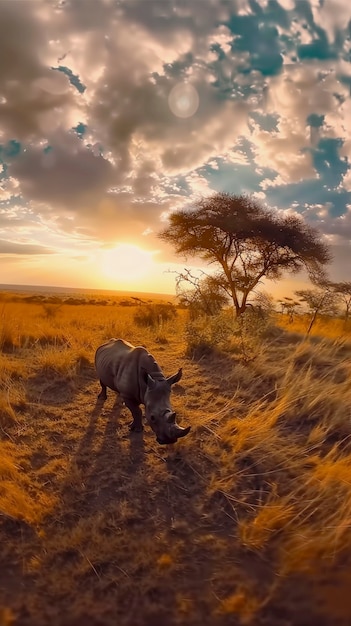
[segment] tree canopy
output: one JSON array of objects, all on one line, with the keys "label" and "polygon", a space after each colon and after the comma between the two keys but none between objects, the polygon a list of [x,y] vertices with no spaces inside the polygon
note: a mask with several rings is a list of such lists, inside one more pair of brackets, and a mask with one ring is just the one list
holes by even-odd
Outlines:
[{"label": "tree canopy", "polygon": [[263,277],[275,280],[281,278],[284,272],[294,273],[305,269],[313,281],[324,275],[324,267],[331,259],[328,246],[322,242],[320,234],[297,216],[267,209],[254,199],[244,195],[237,196],[224,193],[218,193],[212,196],[200,199],[192,208],[178,211],[171,214],[169,224],[159,235],[161,239],[173,245],[176,253],[185,257],[197,256],[220,267],[222,286],[232,300],[237,316],[245,311],[249,294],[257,285]]},{"label": "tree canopy", "polygon": [[317,314],[325,315],[329,315],[333,316],[337,314],[338,310],[338,299],[335,292],[333,283],[330,280],[320,284],[314,289],[298,290],[294,292],[300,299],[300,300],[306,304],[311,314],[311,318],[307,333],[309,334],[317,318]]},{"label": "tree canopy", "polygon": [[347,322],[349,318],[351,309],[351,282],[344,281],[339,283],[333,283],[334,290],[345,305],[345,322]]}]

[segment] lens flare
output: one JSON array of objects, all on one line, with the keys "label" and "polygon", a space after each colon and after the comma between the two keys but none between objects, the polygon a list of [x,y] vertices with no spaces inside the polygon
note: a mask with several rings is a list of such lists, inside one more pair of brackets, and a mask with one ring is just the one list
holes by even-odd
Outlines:
[{"label": "lens flare", "polygon": [[179,83],[172,88],[168,98],[169,107],[174,115],[181,118],[188,118],[195,114],[199,105],[199,97],[196,89],[190,83]]}]

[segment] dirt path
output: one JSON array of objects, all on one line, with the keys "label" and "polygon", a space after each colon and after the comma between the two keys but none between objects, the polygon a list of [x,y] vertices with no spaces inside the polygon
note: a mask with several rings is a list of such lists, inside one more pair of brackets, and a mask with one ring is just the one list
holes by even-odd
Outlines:
[{"label": "dirt path", "polygon": [[[21,456],[19,461],[36,483],[56,500],[49,514],[36,528],[12,519],[1,519],[2,531],[7,540],[7,549],[3,551],[0,577],[3,611],[0,615],[0,624],[20,626],[141,626],[194,625],[229,626],[239,624],[293,626],[328,626],[320,617],[316,618],[306,599],[306,588],[297,582],[271,603],[270,596],[276,585],[274,568],[266,555],[259,556],[245,550],[238,540],[236,509],[210,484],[216,475],[213,461],[203,449],[204,430],[199,427],[172,450],[158,446],[150,429],[146,428],[143,434],[131,434],[128,429],[129,412],[111,392],[104,405],[95,401],[99,386],[89,368],[75,386],[68,388],[55,381],[31,383],[32,402],[29,416],[17,437]],[[174,406],[199,421],[209,402],[219,411],[228,401],[222,370],[219,366],[208,372],[189,360],[187,364],[187,380],[174,387]]]},{"label": "dirt path", "polygon": [[[46,520],[36,529],[14,520],[3,520],[3,527],[12,546],[2,567],[3,604],[10,608],[18,624],[25,626],[53,623],[69,625],[78,624],[133,624],[182,623],[184,619],[191,620],[192,613],[206,623],[210,598],[216,600],[212,589],[213,559],[211,544],[216,538],[203,510],[205,478],[196,474],[189,461],[189,449],[180,446],[172,450],[158,446],[150,429],[146,428],[143,434],[130,434],[127,424],[130,420],[129,412],[111,392],[104,405],[95,401],[98,385],[90,372],[84,381],[84,389],[75,394],[53,382],[43,385],[41,380],[31,385],[33,402],[27,424],[18,437],[24,463],[36,482],[55,496],[56,503]],[[182,400],[185,392],[182,384],[175,387],[174,397]],[[188,403],[197,405],[198,394],[192,392],[190,387]],[[219,523],[215,530],[219,535],[226,530]],[[224,619],[218,615],[218,625]]]}]

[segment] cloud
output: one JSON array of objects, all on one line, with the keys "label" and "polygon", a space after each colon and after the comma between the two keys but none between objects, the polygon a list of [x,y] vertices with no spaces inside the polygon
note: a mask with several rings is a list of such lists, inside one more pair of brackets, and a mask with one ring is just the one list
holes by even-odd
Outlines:
[{"label": "cloud", "polygon": [[12,177],[7,177],[0,181],[0,203],[4,202],[4,201],[8,200],[14,196],[20,191],[19,186],[19,181]]},{"label": "cloud", "polygon": [[[109,55],[120,60],[118,64],[108,63],[94,86],[94,97],[90,102],[87,123],[100,138],[102,143],[114,156],[119,171],[138,182],[140,168],[146,155],[155,172],[159,170],[166,174],[175,175],[188,172],[198,167],[217,154],[228,151],[241,133],[246,131],[249,105],[223,99],[212,83],[212,70],[204,64],[196,63],[195,50],[189,47],[189,59],[179,76],[168,70],[168,65],[175,66],[180,56],[177,43],[179,32],[175,31],[167,40],[167,56],[172,63],[163,64],[164,50],[163,36],[156,40],[151,40],[149,31],[139,23],[132,28],[133,38],[128,27],[120,23],[121,31],[119,37],[109,44]],[[174,88],[186,85],[187,80],[199,97],[199,106],[192,116],[186,118],[176,117],[169,105],[169,96]],[[137,50],[134,45],[135,37],[138,42]],[[193,44],[189,38],[188,46]],[[147,25],[151,29],[150,20]]]},{"label": "cloud", "polygon": [[350,281],[350,275],[349,271],[350,263],[350,256],[351,248],[349,243],[339,242],[339,245],[331,244],[331,251],[333,256],[332,273],[332,279],[336,282],[346,281]]},{"label": "cloud", "polygon": [[351,19],[351,8],[350,4],[341,0],[327,0],[321,4],[318,0],[312,0],[311,4],[311,8],[315,24],[321,28],[327,35],[329,42],[333,43],[339,32],[343,30],[349,23]]},{"label": "cloud", "polygon": [[274,168],[285,183],[297,182],[316,175],[311,154],[311,137],[310,124],[308,120],[311,115],[327,116],[331,114],[337,106],[337,94],[344,98],[347,93],[346,87],[337,81],[334,73],[330,73],[323,77],[317,64],[285,67],[279,77],[273,79],[270,85],[266,108],[267,113],[277,116],[277,129],[270,132],[263,130],[255,123],[252,134],[252,140],[256,163],[261,166],[270,163],[270,167]]},{"label": "cloud", "polygon": [[25,243],[11,242],[6,240],[0,239],[0,255],[38,255],[53,254],[55,251],[43,246],[32,244]]},{"label": "cloud", "polygon": [[[101,237],[123,236],[128,228],[137,226],[141,233],[147,228],[155,228],[159,214],[175,202],[172,196],[158,204],[164,188],[164,175],[188,174],[214,156],[228,152],[242,132],[246,131],[248,106],[220,99],[210,80],[212,75],[209,68],[190,62],[181,76],[173,76],[170,67],[190,50],[193,57],[197,49],[207,49],[207,36],[215,37],[214,18],[218,13],[218,4],[214,2],[202,7],[197,14],[183,3],[176,3],[175,18],[166,37],[159,11],[173,14],[173,3],[155,4],[151,13],[144,10],[144,3],[124,3],[119,13],[107,2],[101,15],[85,15],[83,4],[71,2],[61,12],[54,44],[57,56],[61,45],[60,63],[71,64],[71,70],[87,88],[82,96],[81,107],[87,130],[83,141],[62,129],[55,119],[56,106],[44,112],[38,110],[36,133],[31,144],[9,166],[9,171],[25,199],[42,215],[57,213],[52,223],[66,231]],[[190,119],[182,119],[172,113],[167,100],[172,88],[189,79],[199,96],[199,109]],[[97,140],[105,156],[94,154],[87,144]],[[48,151],[44,150],[43,130],[49,145]],[[194,28],[202,30],[202,36],[194,38]],[[74,39],[79,40],[80,49],[84,54],[78,52]],[[46,86],[45,77],[41,77],[40,86]],[[48,21],[48,14],[39,19]],[[218,37],[223,40],[223,28]],[[164,64],[165,54],[169,67]],[[68,51],[63,56],[64,46]]]},{"label": "cloud", "polygon": [[1,86],[0,105],[0,137],[4,140],[15,137],[20,140],[28,140],[45,135],[46,129],[58,119],[63,127],[68,128],[75,116],[75,99],[67,77],[51,69],[57,62],[51,50],[50,39],[55,37],[53,20],[46,19],[43,3],[22,2],[20,11],[17,2],[2,2],[0,8],[0,82]]},{"label": "cloud", "polygon": [[50,204],[50,206],[71,207],[74,212],[76,205],[90,204],[98,199],[112,183],[114,178],[114,169],[111,163],[100,155],[98,156],[82,142],[74,132],[66,133],[58,132],[50,137],[49,149],[44,149],[43,145],[32,145],[9,164],[9,172],[12,177],[17,180],[24,198],[31,200]]},{"label": "cloud", "polygon": [[[63,245],[63,240],[90,245],[122,240],[157,247],[166,255],[166,248],[155,239],[167,213],[215,190],[252,193],[274,206],[288,208],[295,202],[296,209],[328,234],[347,237],[350,199],[351,125],[351,75],[348,47],[350,8],[340,0],[300,2],[285,0],[258,3],[247,0],[147,0],[103,0],[93,3],[76,0],[21,3],[21,12],[15,2],[1,2],[0,7],[0,149],[0,237],[28,236],[28,246]],[[178,115],[190,104],[181,88],[190,84],[198,97],[198,106],[190,116]],[[169,97],[173,89],[180,90],[175,108],[169,106]],[[328,207],[325,214],[306,210],[307,205]]]},{"label": "cloud", "polygon": [[306,211],[308,218],[308,213],[313,216],[313,213],[323,224],[323,232],[328,235],[334,236],[335,242],[340,244],[343,240],[351,240],[351,203],[347,208],[346,212],[341,215],[334,216],[330,210],[330,207],[326,206],[322,207],[316,215],[315,211],[315,207],[310,207],[308,211]]}]

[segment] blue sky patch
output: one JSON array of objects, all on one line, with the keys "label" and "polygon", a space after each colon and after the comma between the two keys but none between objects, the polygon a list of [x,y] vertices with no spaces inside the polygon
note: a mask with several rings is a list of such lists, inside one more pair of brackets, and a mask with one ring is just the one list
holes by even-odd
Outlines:
[{"label": "blue sky patch", "polygon": [[21,152],[21,143],[15,139],[11,139],[4,145],[0,145],[0,162],[4,162],[8,159],[12,159],[18,157]]},{"label": "blue sky patch", "polygon": [[[119,236],[143,247],[146,241],[143,231],[155,233],[164,225],[163,213],[190,203],[212,191],[251,194],[276,209],[293,208],[325,233],[338,233],[343,242],[351,241],[351,72],[351,27],[346,0],[330,8],[333,0],[289,0],[126,0],[101,2],[101,10],[94,12],[87,2],[58,2],[47,33],[33,2],[27,2],[28,23],[13,9],[14,37],[17,63],[3,65],[0,101],[0,155],[3,209],[13,208],[15,226],[21,238],[37,241],[58,236],[63,250],[88,241],[90,246],[118,245]],[[173,90],[178,107],[172,106],[171,91],[186,81],[194,87],[193,94]],[[17,208],[23,202],[37,226],[30,229],[28,217],[22,222]],[[0,55],[9,58],[4,38],[0,43]],[[44,90],[48,74],[55,85]],[[50,223],[51,233],[39,226]],[[45,44],[50,39],[50,56]],[[33,25],[32,37],[26,32]]]},{"label": "blue sky patch", "polygon": [[61,66],[61,65],[57,67],[52,67],[53,70],[62,72],[63,73],[68,77],[70,83],[77,89],[79,93],[84,93],[85,89],[86,91],[86,86],[82,83],[79,77],[73,73],[71,69],[66,66]]},{"label": "blue sky patch", "polygon": [[312,154],[314,166],[320,177],[321,182],[329,188],[334,189],[339,186],[343,178],[349,167],[344,158],[340,158],[339,151],[342,146],[342,142],[340,139],[326,138],[320,139],[316,149],[312,150]]},{"label": "blue sky patch", "polygon": [[82,139],[84,136],[87,130],[87,125],[81,122],[80,122],[76,125],[78,126],[73,127],[73,129],[79,137],[80,138]]}]

